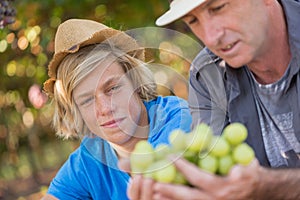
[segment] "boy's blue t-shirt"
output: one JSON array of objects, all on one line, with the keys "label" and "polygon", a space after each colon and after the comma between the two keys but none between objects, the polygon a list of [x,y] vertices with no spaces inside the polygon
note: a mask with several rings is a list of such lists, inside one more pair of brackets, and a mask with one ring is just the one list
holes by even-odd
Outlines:
[{"label": "boy's blue t-shirt", "polygon": [[[128,181],[130,177],[127,173],[119,170],[117,166],[118,159],[112,147],[105,141],[98,137],[91,138],[85,137],[78,148],[71,154],[52,181],[50,185],[47,193],[52,195],[60,199],[102,199],[106,200],[111,199],[115,200],[128,199],[126,193]],[[191,116],[186,101],[175,96],[162,97],[160,95],[158,98],[144,103],[148,112],[149,126],[149,134],[148,141],[155,147],[161,143],[168,143],[168,135],[175,129],[181,129],[186,132],[190,132]]]}]

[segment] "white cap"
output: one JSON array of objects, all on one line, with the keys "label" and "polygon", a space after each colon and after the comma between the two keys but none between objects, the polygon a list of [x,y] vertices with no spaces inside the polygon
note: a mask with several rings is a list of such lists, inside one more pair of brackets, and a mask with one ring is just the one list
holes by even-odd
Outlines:
[{"label": "white cap", "polygon": [[170,9],[156,20],[156,25],[159,26],[163,26],[168,24],[182,17],[200,5],[206,1],[208,0],[175,0],[170,3]]}]

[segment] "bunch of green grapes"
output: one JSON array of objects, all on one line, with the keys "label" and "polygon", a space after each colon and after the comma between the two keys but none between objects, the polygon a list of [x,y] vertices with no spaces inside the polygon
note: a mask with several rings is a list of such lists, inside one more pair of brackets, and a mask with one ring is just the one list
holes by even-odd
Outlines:
[{"label": "bunch of green grapes", "polygon": [[157,181],[166,183],[189,184],[176,168],[170,159],[170,155],[174,157],[182,157],[198,166],[199,168],[208,172],[220,175],[226,175],[235,164],[248,165],[255,157],[254,151],[249,145],[245,143],[248,133],[246,127],[240,123],[233,123],[228,125],[224,130],[221,136],[214,136],[211,128],[203,123],[197,126],[193,131],[186,133],[180,130],[175,130],[170,133],[169,138],[169,144],[160,144],[154,149],[151,144],[144,140],[137,143],[134,150],[131,155],[130,160],[132,173],[140,173],[147,177],[151,178]]}]

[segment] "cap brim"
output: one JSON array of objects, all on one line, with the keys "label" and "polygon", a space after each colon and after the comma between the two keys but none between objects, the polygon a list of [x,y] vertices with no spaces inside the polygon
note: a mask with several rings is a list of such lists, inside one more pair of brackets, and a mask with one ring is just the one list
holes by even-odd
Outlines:
[{"label": "cap brim", "polygon": [[156,22],[155,22],[157,26],[163,26],[175,21],[176,20],[177,20],[184,16],[191,11],[206,1],[207,0],[174,0],[171,4],[170,9],[156,20]]}]

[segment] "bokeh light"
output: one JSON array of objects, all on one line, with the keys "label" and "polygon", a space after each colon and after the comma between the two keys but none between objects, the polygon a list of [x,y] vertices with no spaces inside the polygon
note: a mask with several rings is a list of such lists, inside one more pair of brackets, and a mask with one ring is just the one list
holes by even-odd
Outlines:
[{"label": "bokeh light", "polygon": [[25,36],[21,36],[18,40],[18,44],[17,42],[19,48],[22,50],[24,50],[28,47],[29,43],[26,37]]},{"label": "bokeh light", "polygon": [[7,48],[8,45],[6,40],[1,40],[0,43],[0,52],[4,52]]},{"label": "bokeh light", "polygon": [[33,126],[34,122],[34,117],[31,111],[29,110],[25,112],[22,117],[24,125],[28,128],[31,128]]}]

